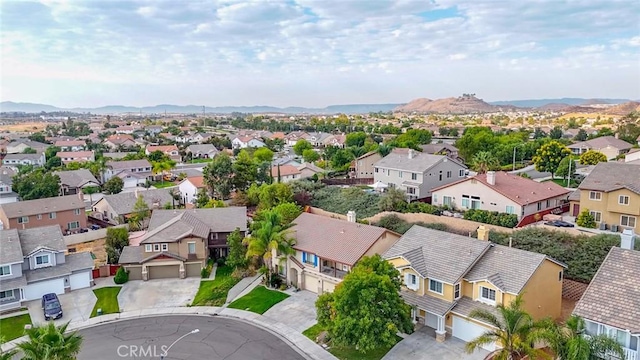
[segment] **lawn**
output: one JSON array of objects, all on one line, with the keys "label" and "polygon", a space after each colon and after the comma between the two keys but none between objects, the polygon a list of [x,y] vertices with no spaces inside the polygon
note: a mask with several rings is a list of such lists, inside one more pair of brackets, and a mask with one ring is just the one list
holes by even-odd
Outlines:
[{"label": "lawn", "polygon": [[238,309],[250,311],[260,314],[262,314],[276,304],[289,297],[290,296],[279,291],[270,290],[262,286],[258,286],[246,295],[232,302],[228,307]]},{"label": "lawn", "polygon": [[102,309],[102,314],[118,313],[120,311],[118,302],[117,297],[121,289],[121,286],[114,286],[112,287],[105,287],[93,290],[97,298],[97,301],[91,313],[91,317],[97,317],[97,309]]},{"label": "lawn", "polygon": [[[361,353],[353,347],[349,346],[330,346],[328,350],[334,356],[341,360],[379,360],[394,346],[388,347],[381,347],[365,353]],[[306,330],[302,334],[315,342],[317,336],[324,330],[318,323]],[[396,343],[403,339],[396,335]]]},{"label": "lawn", "polygon": [[4,341],[10,341],[23,336],[24,332],[24,326],[32,323],[31,319],[29,314],[24,314],[22,315],[1,319],[0,320],[0,333]]},{"label": "lawn", "polygon": [[215,280],[202,280],[198,291],[193,301],[192,306],[220,306],[224,305],[229,290],[240,281],[231,276],[233,268],[226,266],[218,266],[216,272]]},{"label": "lawn", "polygon": [[189,162],[193,164],[200,163],[207,163],[213,161],[213,158],[204,158],[202,159],[193,159]]},{"label": "lawn", "polygon": [[161,182],[155,182],[151,183],[151,185],[158,189],[171,187],[176,186],[176,183],[175,183],[171,181],[163,181],[165,182],[159,181]]}]

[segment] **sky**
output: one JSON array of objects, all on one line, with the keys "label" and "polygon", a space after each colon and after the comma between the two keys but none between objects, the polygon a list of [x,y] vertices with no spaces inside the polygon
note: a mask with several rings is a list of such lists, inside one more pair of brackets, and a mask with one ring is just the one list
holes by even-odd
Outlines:
[{"label": "sky", "polygon": [[160,104],[225,106],[246,106],[257,105],[323,107],[334,104],[404,103],[416,98],[434,99],[472,93],[488,101],[567,97],[640,99],[640,0],[534,0],[287,0],[228,1],[224,0],[141,0],[25,1],[0,0],[0,100],[41,103],[64,107],[93,107],[109,105],[148,106]]}]

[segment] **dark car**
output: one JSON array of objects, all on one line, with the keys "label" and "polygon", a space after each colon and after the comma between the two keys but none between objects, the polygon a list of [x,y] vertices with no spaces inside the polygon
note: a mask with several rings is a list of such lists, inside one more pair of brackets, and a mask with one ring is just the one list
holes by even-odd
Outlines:
[{"label": "dark car", "polygon": [[574,227],[574,224],[569,223],[561,220],[552,220],[554,221],[550,221],[543,223],[546,225],[558,227]]},{"label": "dark car", "polygon": [[93,230],[99,230],[101,228],[100,225],[94,224],[91,226],[92,231]]},{"label": "dark car", "polygon": [[63,312],[60,301],[55,293],[51,293],[43,295],[42,300],[42,307],[44,314],[45,321],[58,319],[63,316]]}]

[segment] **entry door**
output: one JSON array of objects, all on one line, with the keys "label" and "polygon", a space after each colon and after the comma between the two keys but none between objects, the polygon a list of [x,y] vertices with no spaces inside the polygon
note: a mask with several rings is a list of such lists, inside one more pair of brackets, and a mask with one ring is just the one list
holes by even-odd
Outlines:
[{"label": "entry door", "polygon": [[580,211],[580,205],[578,204],[574,204],[573,209],[573,216],[577,217],[579,215]]}]

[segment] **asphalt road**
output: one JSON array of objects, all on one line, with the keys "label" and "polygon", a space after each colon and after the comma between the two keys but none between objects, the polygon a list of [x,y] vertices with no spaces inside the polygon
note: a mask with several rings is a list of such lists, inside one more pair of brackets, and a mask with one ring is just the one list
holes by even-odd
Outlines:
[{"label": "asphalt road", "polygon": [[199,329],[198,333],[188,335],[177,343],[169,350],[165,359],[216,359],[237,360],[256,359],[303,360],[302,356],[279,338],[267,331],[244,322],[221,317],[201,316],[163,316],[120,321],[79,331],[84,339],[78,360],[115,359],[159,359],[163,352],[173,341],[195,329]]}]

